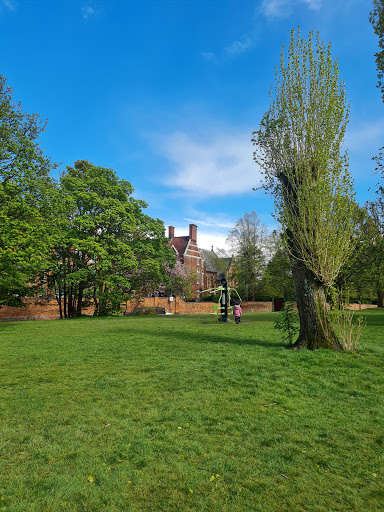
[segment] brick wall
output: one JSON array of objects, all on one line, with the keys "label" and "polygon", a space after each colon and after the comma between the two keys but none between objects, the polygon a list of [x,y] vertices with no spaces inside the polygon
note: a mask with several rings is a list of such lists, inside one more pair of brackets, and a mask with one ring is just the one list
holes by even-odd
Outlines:
[{"label": "brick wall", "polygon": [[248,312],[272,312],[273,308],[272,301],[267,301],[269,302],[242,302],[241,306],[242,308],[243,313]]},{"label": "brick wall", "polygon": [[[60,317],[58,304],[56,299],[50,299],[49,302],[40,305],[35,303],[35,299],[24,299],[25,306],[16,308],[15,307],[3,306],[0,310],[0,321],[12,321],[35,320],[44,320],[59,319]],[[91,307],[82,311],[84,315],[93,315],[93,308]]]},{"label": "brick wall", "polygon": [[[152,297],[142,299],[129,301],[126,305],[126,313],[130,313],[136,307],[163,307],[167,313],[186,315],[189,314],[208,314],[213,313],[213,309],[214,303],[210,302],[185,302],[178,297],[174,297],[173,301],[169,301],[169,297]],[[34,299],[25,299],[26,306],[21,308],[14,308],[5,306],[0,309],[0,321],[43,320],[59,318],[59,308],[56,300],[52,299],[47,303],[43,305],[36,305]],[[242,305],[243,312],[272,312],[272,302],[243,302]],[[354,304],[350,304],[348,309],[355,310],[377,308],[377,305]],[[93,315],[93,307],[83,310],[83,315]]]}]

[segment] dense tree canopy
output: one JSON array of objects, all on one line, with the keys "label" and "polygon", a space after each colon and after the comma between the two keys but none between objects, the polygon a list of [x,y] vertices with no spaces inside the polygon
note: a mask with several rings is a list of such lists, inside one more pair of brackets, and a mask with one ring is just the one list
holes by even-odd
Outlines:
[{"label": "dense tree canopy", "polygon": [[0,307],[4,304],[15,306],[23,305],[21,299],[26,295],[35,275],[41,267],[50,249],[50,226],[52,197],[55,193],[54,183],[50,177],[51,162],[43,153],[38,143],[38,139],[45,127],[45,123],[41,121],[38,115],[24,113],[20,105],[14,103],[12,90],[7,86],[5,78],[0,75]]},{"label": "dense tree canopy", "polygon": [[92,299],[97,314],[105,314],[119,309],[121,304],[134,293],[148,293],[158,287],[159,283],[166,280],[165,263],[175,264],[171,251],[167,246],[163,223],[144,214],[145,203],[132,197],[133,189],[130,183],[119,179],[113,170],[95,166],[84,160],[76,162],[63,173],[59,184],[49,176],[53,165],[40,148],[38,140],[45,127],[38,115],[24,113],[20,105],[13,102],[13,94],[0,74],[0,305],[22,306],[24,297],[35,296],[37,289],[45,297],[53,289],[58,300],[63,318],[79,315],[84,305]]},{"label": "dense tree canopy", "polygon": [[120,309],[120,305],[135,293],[140,293],[144,286],[146,293],[155,289],[165,278],[165,262],[171,259],[171,251],[167,246],[163,223],[142,213],[147,204],[132,197],[133,189],[129,182],[119,179],[113,170],[93,165],[86,160],[76,162],[63,173],[60,180],[62,195],[62,204],[66,205],[62,214],[62,236],[52,256],[52,266],[48,278],[55,287],[59,300],[63,300],[63,317],[80,315],[84,301],[92,299],[95,305],[95,314],[104,314]]}]

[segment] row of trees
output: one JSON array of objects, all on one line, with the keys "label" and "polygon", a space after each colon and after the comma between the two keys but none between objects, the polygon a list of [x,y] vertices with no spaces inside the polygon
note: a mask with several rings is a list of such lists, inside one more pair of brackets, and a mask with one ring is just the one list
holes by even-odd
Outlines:
[{"label": "row of trees", "polygon": [[244,300],[250,301],[273,297],[286,298],[294,298],[292,275],[288,254],[283,244],[281,234],[269,231],[266,225],[262,223],[256,211],[246,212],[236,223],[227,236],[227,244],[235,258],[235,263],[230,277],[235,281],[239,293]]},{"label": "row of trees", "polygon": [[85,160],[78,161],[61,174],[59,183],[52,178],[51,172],[55,167],[40,148],[38,139],[46,127],[37,114],[24,114],[20,105],[13,102],[12,90],[7,86],[5,78],[0,75],[0,305],[21,306],[23,297],[36,293],[42,296],[53,290],[59,302],[61,317],[80,316],[83,306],[93,300],[96,314],[106,314],[120,308],[120,304],[138,292],[147,294],[158,287],[160,283],[167,283],[170,271],[175,263],[172,252],[167,246],[163,223],[144,214],[146,203],[134,198],[132,184],[119,178],[113,170],[93,165]]},{"label": "row of trees", "polygon": [[[295,292],[289,251],[285,245],[283,232],[269,232],[267,228],[260,220],[256,212],[252,211],[243,215],[236,223],[234,228],[228,233],[227,242],[235,259],[235,264],[229,277],[237,283],[237,288],[243,300],[259,300],[273,297],[291,300],[295,298]],[[348,300],[359,302],[367,301],[377,303],[379,307],[384,307],[384,222],[383,197],[369,203],[363,208],[357,207],[359,218],[356,228],[356,239],[355,248],[350,257],[342,267],[332,286],[327,291],[327,300],[336,307],[340,308],[342,303]]]}]

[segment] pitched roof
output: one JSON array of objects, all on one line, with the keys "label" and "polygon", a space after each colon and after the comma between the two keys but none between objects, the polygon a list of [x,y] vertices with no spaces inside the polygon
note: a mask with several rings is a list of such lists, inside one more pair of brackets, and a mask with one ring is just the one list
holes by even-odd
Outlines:
[{"label": "pitched roof", "polygon": [[209,272],[218,272],[215,268],[214,261],[216,257],[216,254],[212,251],[201,249],[205,261],[206,271]]},{"label": "pitched roof", "polygon": [[189,241],[189,236],[184,236],[182,237],[174,237],[170,240],[168,244],[170,247],[174,246],[177,251],[179,256],[183,256]]},{"label": "pitched roof", "polygon": [[232,259],[231,257],[226,257],[222,258],[217,256],[214,251],[210,250],[201,249],[205,261],[206,267],[206,271],[209,272],[218,273],[217,266],[215,265],[215,261],[218,260],[221,262],[225,263],[226,268],[227,268],[231,265]]}]

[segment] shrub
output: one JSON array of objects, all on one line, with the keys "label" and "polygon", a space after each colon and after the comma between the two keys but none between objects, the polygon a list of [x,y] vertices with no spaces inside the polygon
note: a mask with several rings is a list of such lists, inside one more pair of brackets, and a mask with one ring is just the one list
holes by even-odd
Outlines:
[{"label": "shrub", "polygon": [[287,342],[291,346],[293,343],[293,338],[299,330],[298,321],[298,313],[294,309],[294,304],[291,302],[286,302],[280,312],[279,318],[275,322],[274,328],[279,329],[282,333],[282,341]]},{"label": "shrub", "polygon": [[161,307],[142,307],[134,310],[131,314],[134,315],[141,315],[152,316],[161,314],[165,314],[165,308]]},{"label": "shrub", "polygon": [[360,317],[355,323],[354,320],[354,312],[346,310],[340,310],[336,311],[332,318],[333,324],[335,328],[341,344],[345,350],[352,351],[357,349],[362,331],[364,327],[365,323],[364,319]]}]

